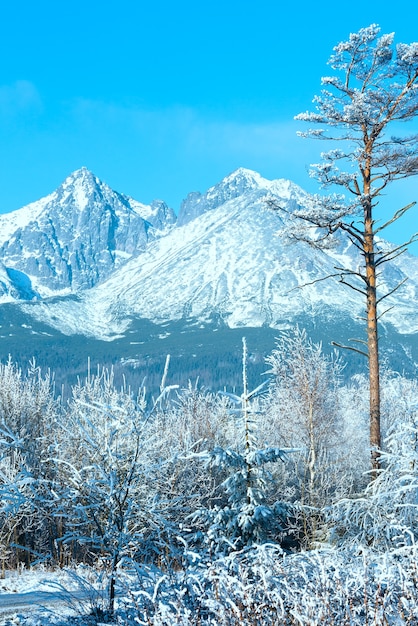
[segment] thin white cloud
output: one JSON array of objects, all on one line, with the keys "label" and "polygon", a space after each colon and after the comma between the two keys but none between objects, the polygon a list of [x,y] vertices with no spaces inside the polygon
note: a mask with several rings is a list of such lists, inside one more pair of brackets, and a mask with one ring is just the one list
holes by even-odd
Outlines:
[{"label": "thin white cloud", "polygon": [[248,122],[237,122],[229,120],[209,121],[200,119],[189,130],[187,141],[188,149],[192,151],[204,152],[208,150],[212,152],[221,149],[230,153],[244,156],[269,157],[274,158],[286,156],[291,151],[295,150],[298,140],[293,120],[276,122],[262,122],[258,123]]},{"label": "thin white cloud", "polygon": [[121,130],[136,134],[139,138],[162,148],[169,145],[184,154],[192,154],[197,157],[210,156],[221,153],[245,157],[250,156],[269,158],[291,158],[296,149],[304,152],[302,140],[296,136],[296,131],[299,127],[292,119],[284,121],[256,123],[226,119],[218,119],[206,116],[191,108],[181,107],[153,110],[113,105],[87,100],[78,100],[73,107],[73,112],[77,120],[86,128],[102,126],[105,132],[112,126],[117,127]]},{"label": "thin white cloud", "polygon": [[25,80],[19,80],[10,85],[0,85],[0,115],[3,119],[18,116],[27,113],[39,113],[42,109],[42,99],[36,87],[32,82]]}]

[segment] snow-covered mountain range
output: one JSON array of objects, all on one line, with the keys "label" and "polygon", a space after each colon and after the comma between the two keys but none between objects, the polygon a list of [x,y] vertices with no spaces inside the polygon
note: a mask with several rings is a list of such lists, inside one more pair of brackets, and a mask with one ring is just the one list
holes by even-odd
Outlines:
[{"label": "snow-covered mountain range", "polygon": [[[18,301],[20,310],[66,334],[80,334],[109,340],[127,333],[134,318],[148,319],[155,323],[192,318],[203,322],[219,320],[228,327],[253,326],[285,327],[301,314],[322,320],[341,317],[357,318],[363,315],[364,301],[358,293],[342,286],[335,279],[321,280],[341,267],[358,268],[357,250],[344,241],[333,250],[319,252],[301,243],[291,243],[286,239],[287,215],[304,202],[305,192],[288,180],[267,180],[251,170],[239,169],[203,194],[194,191],[183,201],[178,217],[161,200],[147,206],[112,190],[83,167],[69,176],[57,190],[45,198],[12,213],[0,216],[0,294],[3,302]],[[418,332],[418,312],[415,304],[418,293],[418,258],[405,254],[384,267],[380,286],[382,294],[392,289],[407,276],[409,281],[396,293],[396,300],[387,299],[387,308],[396,301],[397,306],[384,317],[400,333]],[[273,211],[267,204],[268,196],[286,211]]]}]

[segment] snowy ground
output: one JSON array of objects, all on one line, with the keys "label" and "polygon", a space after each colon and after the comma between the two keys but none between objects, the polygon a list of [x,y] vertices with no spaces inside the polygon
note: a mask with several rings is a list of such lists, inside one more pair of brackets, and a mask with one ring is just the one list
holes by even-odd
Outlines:
[{"label": "snowy ground", "polygon": [[414,545],[388,553],[378,553],[365,548],[345,551],[328,548],[286,555],[274,544],[264,544],[223,557],[199,559],[195,553],[189,553],[190,563],[182,570],[164,571],[155,567],[141,566],[118,570],[117,601],[112,623],[105,602],[108,580],[102,571],[80,566],[73,570],[52,572],[42,569],[9,573],[0,583],[0,626],[103,626],[110,623],[120,626],[294,626],[410,626],[418,624],[418,589],[417,552]]},{"label": "snowy ground", "polygon": [[53,572],[41,567],[36,569],[5,572],[5,578],[0,580],[0,626],[13,625],[41,626],[45,624],[63,624],[68,623],[68,619],[86,612],[103,597],[100,582],[100,577],[94,575],[86,568],[79,568],[67,571],[59,570]]}]

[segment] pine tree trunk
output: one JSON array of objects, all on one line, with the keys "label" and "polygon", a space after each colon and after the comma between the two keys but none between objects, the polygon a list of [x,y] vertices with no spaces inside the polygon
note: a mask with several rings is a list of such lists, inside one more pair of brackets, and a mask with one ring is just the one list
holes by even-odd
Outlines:
[{"label": "pine tree trunk", "polygon": [[380,402],[379,344],[378,343],[378,327],[376,281],[376,268],[374,242],[374,233],[372,217],[372,205],[369,199],[365,206],[365,216],[364,251],[366,275],[366,285],[367,301],[366,305],[367,321],[367,337],[369,366],[370,406],[370,437],[372,472],[372,477],[376,478],[376,473],[380,466],[379,459],[379,451],[381,447]]},{"label": "pine tree trunk", "polygon": [[[380,407],[380,385],[379,362],[378,330],[377,319],[376,292],[376,287],[368,285],[367,292],[367,323],[369,366],[370,406],[370,441],[372,460],[372,468],[374,475],[379,468],[379,451],[381,446]],[[372,273],[376,269],[372,266]]]}]

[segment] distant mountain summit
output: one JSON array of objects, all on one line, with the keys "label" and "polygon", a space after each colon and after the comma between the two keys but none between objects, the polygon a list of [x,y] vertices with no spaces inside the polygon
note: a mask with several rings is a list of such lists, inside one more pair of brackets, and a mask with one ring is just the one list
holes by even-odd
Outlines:
[{"label": "distant mountain summit", "polygon": [[115,192],[84,167],[70,174],[57,190],[44,198],[12,213],[0,216],[0,259],[10,272],[19,272],[15,275],[26,283],[25,294],[38,298],[59,293],[63,294],[90,288],[106,278],[122,263],[145,248],[148,242],[158,237],[175,222],[175,213],[162,202],[157,202],[150,206],[142,204],[125,195]]},{"label": "distant mountain summit", "polygon": [[256,194],[262,196],[268,193],[284,195],[290,199],[297,200],[302,198],[304,193],[297,185],[285,179],[279,179],[272,181],[267,180],[254,171],[243,168],[239,168],[226,177],[216,185],[208,189],[206,193],[193,192],[189,194],[183,202],[180,209],[177,222],[177,226],[182,226],[187,223],[206,212],[217,208],[226,202],[245,195],[252,195]]}]

